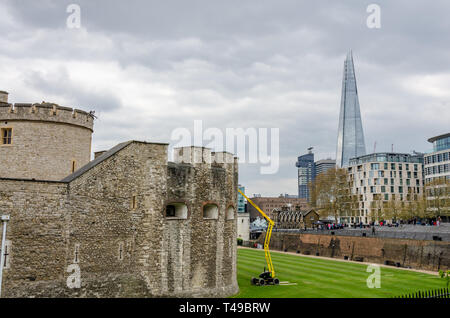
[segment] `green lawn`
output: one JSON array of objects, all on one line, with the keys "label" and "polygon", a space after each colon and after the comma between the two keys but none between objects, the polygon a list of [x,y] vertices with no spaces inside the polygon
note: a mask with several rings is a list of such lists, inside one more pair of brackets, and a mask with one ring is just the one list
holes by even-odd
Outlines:
[{"label": "green lawn", "polygon": [[367,265],[348,262],[334,261],[287,254],[276,252],[271,252],[273,262],[277,276],[281,282],[288,281],[298,285],[276,286],[251,286],[250,281],[251,277],[258,277],[265,265],[264,251],[255,249],[238,249],[238,282],[241,292],[234,297],[259,298],[275,298],[279,297],[310,298],[321,298],[325,297],[342,298],[354,297],[365,298],[391,297],[421,290],[435,289],[445,287],[444,281],[437,276],[392,268],[381,267],[381,288],[368,288],[366,282],[371,273],[366,272]]}]

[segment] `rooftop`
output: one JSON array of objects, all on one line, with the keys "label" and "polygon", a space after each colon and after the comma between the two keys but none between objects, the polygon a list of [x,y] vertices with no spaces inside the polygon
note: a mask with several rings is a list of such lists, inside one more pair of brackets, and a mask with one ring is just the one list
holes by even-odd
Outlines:
[{"label": "rooftop", "polygon": [[445,138],[450,137],[450,133],[447,133],[445,134],[433,137],[428,139],[428,142],[432,143],[433,142],[437,140]]},{"label": "rooftop", "polygon": [[400,153],[387,152],[383,153],[374,153],[361,156],[352,158],[349,160],[350,165],[360,164],[370,162],[396,162],[419,163],[423,163],[423,154],[412,154]]}]

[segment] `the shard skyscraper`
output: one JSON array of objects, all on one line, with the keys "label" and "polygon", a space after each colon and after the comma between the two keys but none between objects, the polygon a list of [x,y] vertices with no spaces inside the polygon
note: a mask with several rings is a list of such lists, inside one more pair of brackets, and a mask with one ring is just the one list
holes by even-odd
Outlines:
[{"label": "the shard skyscraper", "polygon": [[351,50],[347,55],[344,65],[344,69],[342,85],[342,90],[338,134],[336,160],[336,165],[339,167],[343,167],[348,166],[350,158],[361,156],[366,154],[363,129],[362,125],[355,74],[352,53]]}]

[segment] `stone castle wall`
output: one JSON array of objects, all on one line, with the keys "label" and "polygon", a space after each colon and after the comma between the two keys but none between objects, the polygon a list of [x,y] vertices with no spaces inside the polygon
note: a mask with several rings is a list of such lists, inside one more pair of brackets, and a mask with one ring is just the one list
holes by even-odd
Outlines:
[{"label": "stone castle wall", "polygon": [[[131,142],[118,152],[108,156],[108,152],[98,158],[98,162],[78,176],[74,176],[66,182],[27,181],[0,179],[0,203],[4,208],[3,213],[12,215],[8,224],[7,237],[9,244],[9,267],[4,270],[3,296],[8,297],[110,297],[211,296],[218,297],[232,295],[238,291],[236,276],[236,215],[237,163],[221,163],[214,159],[217,154],[211,154],[212,162],[167,162],[167,145]],[[172,202],[182,202],[187,205],[189,213],[185,219],[166,218],[165,207]],[[81,288],[68,288],[66,282],[70,274],[67,269],[70,264],[76,264],[80,267]],[[203,206],[212,203],[217,204],[219,211],[217,219],[205,219],[202,212]],[[190,148],[197,152],[209,152],[204,148]],[[231,217],[225,216],[230,206],[233,212]]]},{"label": "stone castle wall", "polygon": [[16,104],[0,103],[0,128],[12,128],[12,144],[0,144],[0,176],[4,178],[17,178],[47,180],[60,180],[71,173],[75,162],[75,170],[86,164],[90,161],[91,139],[93,128],[93,116],[83,111],[51,104]]},{"label": "stone castle wall", "polygon": [[[440,269],[445,270],[450,269],[450,246],[447,242],[389,238],[359,237],[332,235],[287,233],[273,232],[270,244],[270,249],[294,252],[310,255],[316,255],[328,257],[342,258],[347,257],[351,260],[356,260],[383,264],[386,262],[395,266],[398,262],[401,267],[408,267],[436,271]],[[264,232],[258,240],[262,243],[264,239]]]}]

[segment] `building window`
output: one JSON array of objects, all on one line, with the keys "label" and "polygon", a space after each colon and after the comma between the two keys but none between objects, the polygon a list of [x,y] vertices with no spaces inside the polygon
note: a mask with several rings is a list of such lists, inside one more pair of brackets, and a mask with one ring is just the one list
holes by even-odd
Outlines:
[{"label": "building window", "polygon": [[137,207],[137,199],[136,195],[133,195],[131,199],[131,209],[136,209]]},{"label": "building window", "polygon": [[203,218],[206,219],[218,219],[218,206],[215,204],[205,204],[203,208]]},{"label": "building window", "polygon": [[3,128],[1,129],[2,143],[3,145],[7,145],[12,144],[12,128]]},{"label": "building window", "polygon": [[231,206],[227,208],[226,213],[226,219],[229,220],[233,220],[234,218],[235,213],[233,212],[235,212],[233,207]]},{"label": "building window", "polygon": [[76,168],[76,161],[74,160],[72,160],[71,165],[71,173],[75,172]]},{"label": "building window", "polygon": [[6,240],[5,243],[5,250],[4,252],[0,251],[2,254],[3,252],[4,259],[3,268],[10,268],[11,249],[11,242],[10,240]]},{"label": "building window", "polygon": [[121,262],[124,258],[124,244],[123,242],[119,242],[118,255],[119,262],[120,260]]},{"label": "building window", "polygon": [[183,219],[187,219],[188,213],[188,209],[186,204],[181,202],[182,203],[171,203],[166,206],[165,214],[166,218]]},{"label": "building window", "polygon": [[77,264],[78,263],[79,263],[80,244],[78,243],[77,242],[74,246],[74,259],[73,263]]}]

